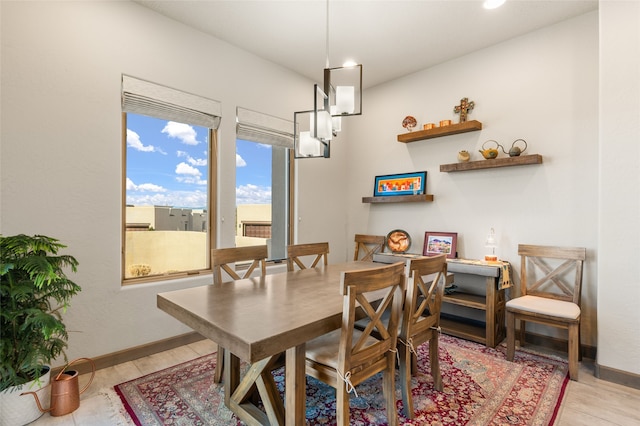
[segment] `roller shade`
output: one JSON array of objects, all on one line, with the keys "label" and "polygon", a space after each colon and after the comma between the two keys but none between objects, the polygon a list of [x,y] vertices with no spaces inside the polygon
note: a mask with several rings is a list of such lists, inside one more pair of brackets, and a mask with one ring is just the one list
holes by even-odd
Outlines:
[{"label": "roller shade", "polygon": [[140,114],[187,124],[205,127],[218,130],[221,118],[221,106],[220,102],[143,80],[122,74],[122,108],[123,112]]},{"label": "roller shade", "polygon": [[236,138],[244,140],[289,148],[293,149],[293,136],[294,126],[292,121],[287,120],[240,107],[236,107],[236,118],[237,122],[236,129]]}]

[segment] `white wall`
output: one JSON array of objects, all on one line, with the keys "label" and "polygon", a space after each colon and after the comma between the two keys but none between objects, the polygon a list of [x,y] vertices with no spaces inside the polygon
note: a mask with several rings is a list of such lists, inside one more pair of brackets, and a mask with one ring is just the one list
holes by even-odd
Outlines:
[{"label": "white wall", "polygon": [[600,129],[599,168],[600,172],[599,193],[599,225],[598,306],[598,366],[640,374],[640,310],[637,305],[640,300],[640,82],[640,2],[616,1],[600,1]]},{"label": "white wall", "polygon": [[[587,247],[588,252],[583,289],[583,343],[596,346],[598,166],[598,13],[593,12],[474,53],[366,91],[363,101],[364,116],[349,129],[356,136],[349,146],[349,234],[364,232],[384,235],[396,227],[408,231],[412,238],[411,252],[422,252],[425,231],[457,232],[459,257],[480,258],[485,254],[484,242],[491,227],[496,230],[499,246],[496,254],[512,263],[519,273],[518,243]],[[479,150],[485,141],[495,139],[508,149],[514,140],[524,138],[528,144],[527,154],[542,154],[544,164],[453,173],[440,173],[439,165],[457,162],[457,152],[464,149],[470,152],[473,160],[482,160]],[[374,177],[378,175],[427,170],[427,192],[435,196],[433,203],[381,204],[362,204],[361,197],[372,195]],[[396,135],[407,131],[400,125],[407,114],[416,117],[420,129],[424,123],[454,118],[453,109],[464,96],[475,102],[475,108],[468,117],[484,123],[482,131],[414,142],[407,144],[397,142]],[[543,334],[563,336],[552,329],[532,328]]]},{"label": "white wall", "polygon": [[[330,241],[332,262],[350,257],[354,232],[385,234],[393,228],[404,228],[414,237],[412,251],[421,250],[425,230],[454,231],[460,234],[459,253],[467,258],[483,256],[485,234],[494,226],[500,242],[499,254],[517,266],[516,246],[519,242],[586,246],[589,258],[585,269],[583,342],[596,345],[596,305],[598,309],[598,362],[604,366],[638,374],[640,313],[637,308],[639,282],[638,95],[638,8],[635,2],[601,2],[600,58],[598,54],[598,13],[591,13],[364,92],[363,116],[344,119],[346,129],[333,144],[331,160],[298,160],[298,242]],[[209,282],[204,278],[123,289],[120,285],[121,124],[120,119],[120,73],[126,73],[222,101],[223,119],[220,131],[219,214],[219,245],[234,244],[234,117],[236,105],[286,118],[311,104],[312,82],[128,2],[4,2],[0,2],[1,35],[0,234],[41,233],[60,238],[81,263],[75,279],[83,288],[66,316],[71,334],[69,357],[97,356],[189,331],[155,307],[155,293]],[[457,173],[439,173],[439,164],[455,162],[457,150],[476,151],[486,139],[495,139],[507,145],[517,138],[527,139],[529,152],[544,155],[543,165]],[[478,105],[469,117],[485,124],[480,132],[404,144],[395,141],[405,115],[413,115],[421,122],[452,118],[452,108],[466,95]],[[427,169],[428,191],[436,196],[432,204],[362,205],[361,198],[372,194],[374,175]],[[598,107],[598,78],[602,103]],[[621,68],[632,77],[623,78]]]},{"label": "white wall", "polygon": [[[74,299],[66,317],[70,337],[68,354],[71,359],[80,356],[97,356],[188,332],[188,328],[156,308],[156,293],[182,287],[206,284],[211,278],[191,279],[159,284],[122,287],[120,279],[122,150],[121,131],[120,78],[123,73],[222,101],[223,117],[219,135],[219,246],[233,246],[235,233],[235,111],[237,105],[292,120],[293,111],[307,109],[312,102],[313,83],[291,72],[168,19],[130,2],[2,2],[1,6],[2,73],[1,78],[1,151],[0,232],[5,235],[19,233],[52,235],[69,246],[66,252],[77,257],[81,266],[74,279],[84,290]],[[303,215],[315,229],[307,234],[302,226],[303,241],[319,238],[328,240],[338,253],[345,237],[335,231],[317,234],[315,213],[302,208]],[[320,174],[324,178],[331,166],[345,160],[315,163],[308,174],[304,164],[299,167],[301,192],[312,193],[305,187],[317,184],[306,175]],[[332,211],[331,228],[344,230],[345,211]],[[325,205],[330,192],[319,197]],[[341,171],[327,175],[339,177]]]}]

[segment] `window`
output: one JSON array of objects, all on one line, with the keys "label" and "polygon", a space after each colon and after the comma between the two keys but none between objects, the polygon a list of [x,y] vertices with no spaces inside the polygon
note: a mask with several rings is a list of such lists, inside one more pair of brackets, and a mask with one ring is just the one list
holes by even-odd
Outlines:
[{"label": "window", "polygon": [[136,282],[171,278],[210,271],[210,249],[215,238],[215,209],[214,200],[216,160],[216,130],[220,122],[219,103],[203,98],[123,75],[122,87],[123,112],[124,166],[123,192],[124,196],[123,219],[123,282],[127,284]]},{"label": "window", "polygon": [[293,146],[293,122],[238,107],[237,112],[236,167],[236,246],[245,246],[267,244],[269,248],[269,260],[280,260],[286,258],[286,249],[291,233],[290,211],[291,199],[291,154]]}]

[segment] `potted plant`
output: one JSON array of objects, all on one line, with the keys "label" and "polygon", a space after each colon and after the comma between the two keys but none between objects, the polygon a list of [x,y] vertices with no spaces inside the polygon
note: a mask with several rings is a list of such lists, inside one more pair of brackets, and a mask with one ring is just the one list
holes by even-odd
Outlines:
[{"label": "potted plant", "polygon": [[[30,236],[22,234],[13,236],[0,236],[0,400],[13,396],[13,402],[2,402],[0,413],[4,424],[7,411],[25,411],[22,407],[18,409],[17,404],[35,405],[32,396],[19,396],[21,392],[28,391],[27,384],[35,380],[38,385],[45,387],[48,383],[40,378],[49,371],[48,364],[61,355],[67,360],[63,350],[67,347],[68,333],[61,317],[69,305],[70,299],[82,289],[65,275],[65,269],[76,273],[78,262],[72,255],[58,254],[59,250],[66,247],[56,239],[40,235]],[[25,424],[40,416],[36,406],[36,417],[19,420],[12,419],[10,424]]]}]

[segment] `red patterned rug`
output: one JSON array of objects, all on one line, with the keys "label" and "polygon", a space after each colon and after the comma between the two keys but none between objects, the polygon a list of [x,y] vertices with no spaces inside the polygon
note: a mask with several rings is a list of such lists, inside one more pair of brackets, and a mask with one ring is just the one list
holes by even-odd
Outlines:
[{"label": "red patterned rug", "polygon": [[[495,349],[441,334],[440,361],[444,388],[443,392],[434,391],[429,370],[428,345],[418,347],[419,371],[412,383],[416,417],[410,421],[402,416],[402,404],[399,387],[396,396],[401,425],[553,425],[568,380],[566,360],[521,350],[516,351],[515,363],[506,361],[504,346]],[[215,355],[209,355],[114,386],[133,424],[141,426],[166,425],[242,425],[224,404],[223,385],[213,383]],[[351,425],[385,425],[386,421],[380,374],[357,386],[358,398],[352,395],[350,403]],[[308,425],[335,425],[335,390],[307,376],[307,403],[306,416]],[[274,373],[280,392],[284,389],[283,370]]]}]

